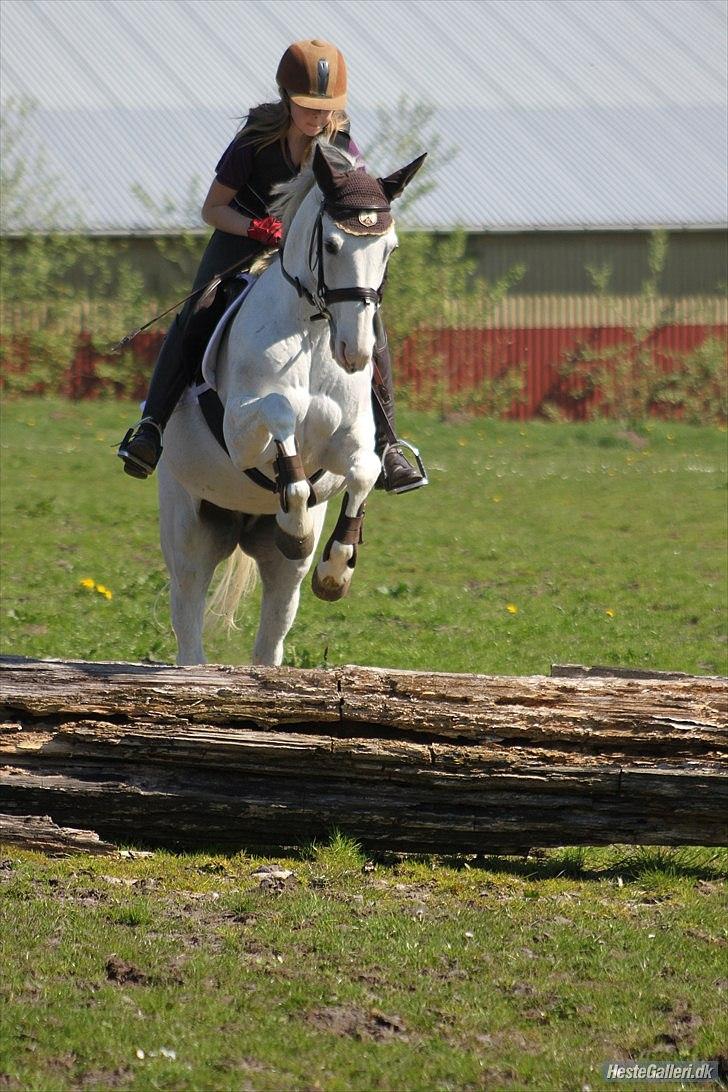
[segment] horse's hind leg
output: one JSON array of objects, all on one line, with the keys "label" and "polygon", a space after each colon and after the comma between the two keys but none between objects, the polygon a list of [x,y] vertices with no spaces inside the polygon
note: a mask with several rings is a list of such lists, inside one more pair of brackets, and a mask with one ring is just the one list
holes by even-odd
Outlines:
[{"label": "horse's hind leg", "polygon": [[261,605],[260,622],[254,645],[254,663],[277,666],[283,661],[284,640],[294,621],[298,609],[301,584],[310,567],[314,550],[320,536],[324,521],[326,504],[322,504],[311,510],[313,543],[312,550],[307,558],[296,560],[287,559],[276,546],[278,527],[271,518],[258,521],[251,531],[243,536],[242,545],[245,551],[257,561],[263,591]]},{"label": "horse's hind leg", "polygon": [[220,510],[220,518],[206,517],[199,501],[191,497],[166,469],[162,460],[159,473],[160,523],[162,550],[170,576],[170,602],[172,623],[178,645],[177,662],[180,666],[205,663],[202,639],[206,595],[217,564],[232,553],[237,544],[237,528]]}]

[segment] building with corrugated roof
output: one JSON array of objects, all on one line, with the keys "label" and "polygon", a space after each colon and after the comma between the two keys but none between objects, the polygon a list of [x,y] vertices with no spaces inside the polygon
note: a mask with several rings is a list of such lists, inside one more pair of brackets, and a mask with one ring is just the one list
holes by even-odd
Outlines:
[{"label": "building with corrugated roof", "polygon": [[50,207],[61,206],[60,225],[103,235],[137,236],[203,229],[196,209],[211,180],[215,164],[250,105],[276,97],[274,75],[279,57],[291,40],[319,35],[337,43],[349,62],[351,132],[374,168],[390,170],[400,164],[379,162],[378,110],[394,119],[402,96],[433,111],[421,138],[439,137],[430,171],[436,186],[411,209],[408,227],[441,233],[464,227],[485,275],[492,279],[519,260],[527,266],[522,291],[584,291],[588,286],[585,267],[612,263],[615,289],[634,292],[645,275],[646,233],[662,227],[672,234],[665,289],[679,294],[715,291],[726,278],[727,195],[726,0],[285,0],[2,0],[0,34],[1,98],[35,104],[23,126],[21,147],[28,164],[42,152],[55,200],[33,200],[34,222],[7,224],[7,230],[47,230]]}]

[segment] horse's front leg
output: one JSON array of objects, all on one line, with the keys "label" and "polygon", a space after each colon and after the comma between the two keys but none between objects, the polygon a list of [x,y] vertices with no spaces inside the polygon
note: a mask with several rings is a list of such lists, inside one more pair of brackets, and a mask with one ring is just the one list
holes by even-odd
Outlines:
[{"label": "horse's front leg", "polygon": [[301,458],[296,449],[295,439],[292,435],[284,441],[276,441],[277,452],[276,471],[281,506],[276,516],[275,544],[287,559],[294,561],[309,558],[315,547],[314,524],[309,506],[312,491]]},{"label": "horse's front leg", "polygon": [[275,443],[277,477],[281,484],[280,493],[281,506],[276,515],[276,544],[287,559],[299,560],[310,556],[314,548],[314,527],[308,505],[311,490],[296,447],[295,434],[297,415],[289,400],[281,394],[271,393],[264,396],[239,403],[233,412],[226,416],[225,431],[226,441],[237,465],[243,469],[255,466],[263,456],[272,439]]},{"label": "horse's front leg", "polygon": [[362,539],[361,532],[366,500],[381,472],[381,462],[373,451],[360,447],[351,452],[348,463],[345,456],[332,459],[331,470],[344,476],[346,491],[338,521],[324,549],[321,560],[314,570],[312,581],[313,591],[319,598],[330,601],[338,600],[348,593],[357,557],[357,548]]}]

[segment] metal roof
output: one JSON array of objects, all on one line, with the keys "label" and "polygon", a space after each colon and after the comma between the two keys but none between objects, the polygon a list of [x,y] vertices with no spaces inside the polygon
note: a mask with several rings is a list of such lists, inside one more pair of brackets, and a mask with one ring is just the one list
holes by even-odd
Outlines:
[{"label": "metal roof", "polygon": [[[728,120],[726,85],[727,0],[151,0],[0,0],[0,68],[2,97],[35,101],[22,136],[25,159],[31,166],[40,150],[66,214],[61,221],[70,226],[76,209],[88,230],[128,233],[200,226],[197,206],[212,177],[213,167],[250,105],[274,98],[276,62],[292,39],[319,36],[337,43],[348,59],[352,134],[374,168],[390,170],[401,164],[377,161],[377,107],[395,109],[402,95],[434,107],[433,119],[420,140],[425,151],[428,131],[439,134],[443,151],[433,164],[437,186],[412,208],[412,226],[446,230],[457,224],[474,231],[538,229],[716,226],[727,222],[726,176]],[[147,208],[133,193],[139,185],[161,206],[167,197],[175,208],[167,214]],[[35,211],[32,226],[43,228],[49,214]]]}]

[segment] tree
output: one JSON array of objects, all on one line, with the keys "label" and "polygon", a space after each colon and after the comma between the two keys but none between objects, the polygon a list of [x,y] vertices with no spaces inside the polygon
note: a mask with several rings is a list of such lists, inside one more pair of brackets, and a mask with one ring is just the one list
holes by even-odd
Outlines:
[{"label": "tree", "polygon": [[426,151],[427,157],[419,171],[397,202],[397,218],[399,223],[406,227],[408,216],[415,203],[437,187],[436,173],[440,164],[455,159],[459,149],[454,145],[445,145],[440,135],[434,128],[435,108],[429,104],[412,102],[407,95],[403,94],[392,109],[383,106],[377,107],[377,126],[375,135],[364,151],[365,160],[372,173],[384,175],[410,162]]}]

